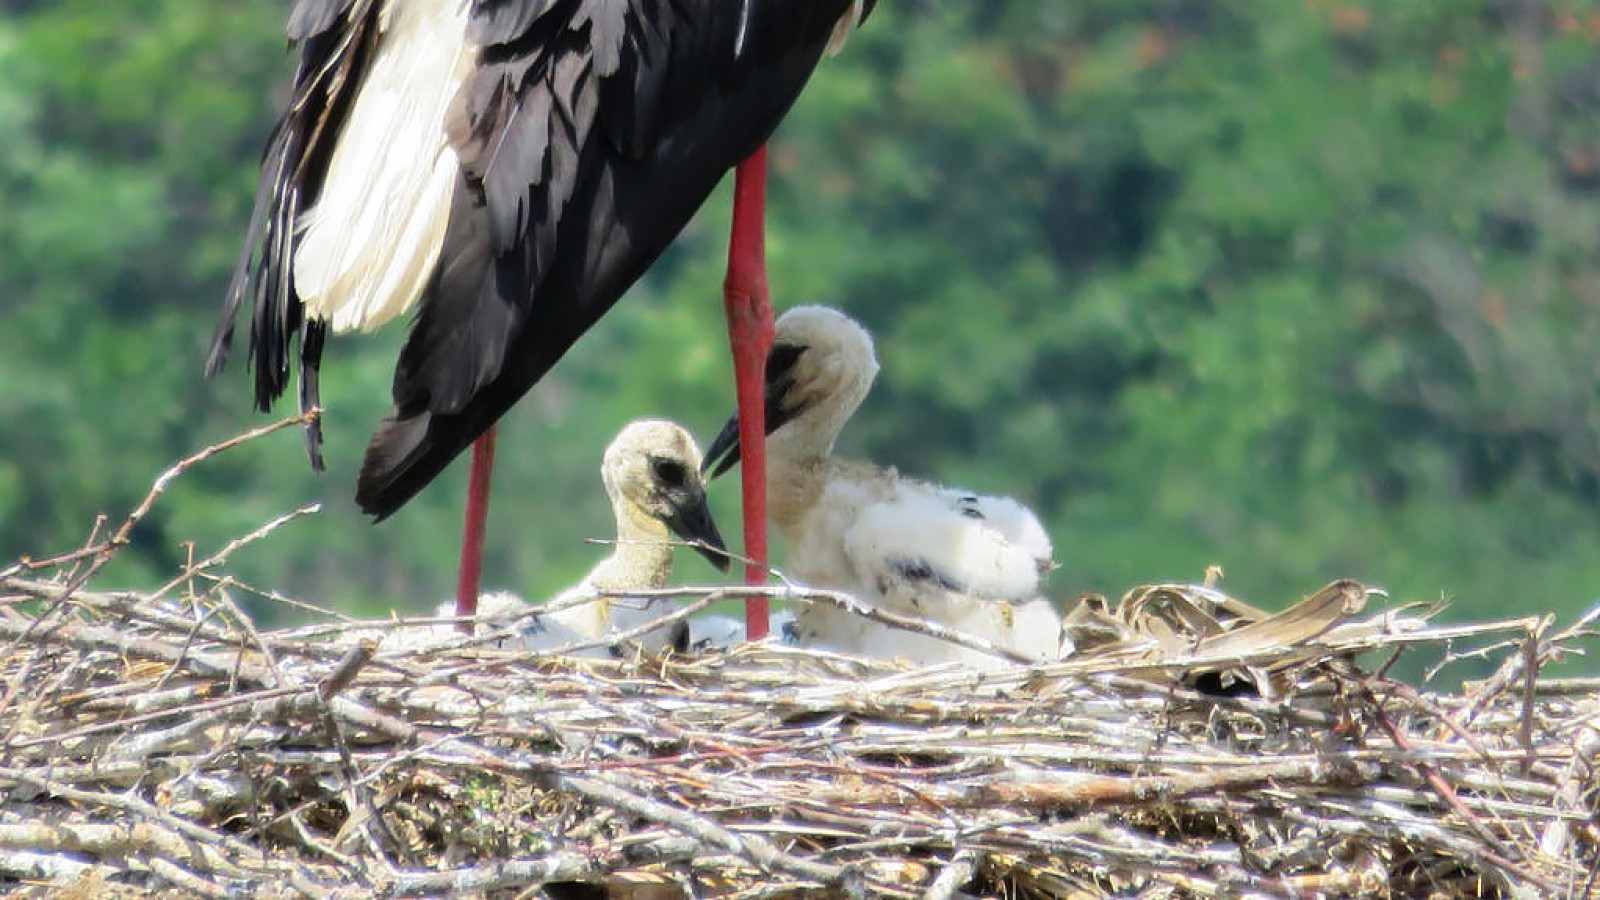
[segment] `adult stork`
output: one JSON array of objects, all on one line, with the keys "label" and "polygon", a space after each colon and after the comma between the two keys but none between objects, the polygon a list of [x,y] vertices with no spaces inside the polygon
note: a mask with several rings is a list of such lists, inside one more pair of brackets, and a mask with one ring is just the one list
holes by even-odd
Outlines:
[{"label": "adult stork", "polygon": [[[251,225],[208,360],[208,374],[223,367],[239,307],[251,300],[256,405],[265,411],[286,389],[297,340],[301,409],[318,404],[318,366],[328,331],[369,330],[414,309],[413,323],[394,375],[394,413],[380,423],[366,451],[356,491],[359,506],[380,520],[394,513],[476,439],[457,614],[474,613],[495,423],[643,273],[672,241],[728,170],[739,164],[725,301],[746,439],[745,552],[759,562],[765,557],[763,462],[760,458],[763,368],[772,333],[763,251],[765,143],[827,49],[834,48],[869,14],[876,0],[297,0],[286,30],[303,49],[289,105],[269,138]],[[750,608],[752,638],[765,634],[765,603]],[[320,434],[313,424],[307,438],[313,465],[320,468]],[[753,564],[746,577],[766,576]]]}]

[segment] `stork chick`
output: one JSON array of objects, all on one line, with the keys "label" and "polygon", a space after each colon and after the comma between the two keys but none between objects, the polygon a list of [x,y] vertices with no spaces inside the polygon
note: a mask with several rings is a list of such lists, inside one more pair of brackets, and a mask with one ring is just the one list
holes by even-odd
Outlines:
[{"label": "stork chick", "polygon": [[[540,617],[551,633],[569,630],[586,641],[625,631],[663,617],[673,602],[663,598],[643,599],[626,597],[626,591],[664,587],[672,568],[672,535],[696,543],[696,549],[722,572],[730,566],[722,538],[707,505],[705,485],[700,473],[701,453],[693,438],[681,427],[665,420],[645,419],[628,424],[607,449],[602,464],[602,478],[611,501],[617,525],[617,542],[610,556],[598,563],[580,582],[558,595],[552,603],[587,594],[600,594],[600,598]],[[682,650],[688,632],[680,620],[676,628],[661,628],[638,639],[649,649],[659,650],[673,644]],[[544,640],[542,646],[557,646]]]},{"label": "stork chick", "polygon": [[[705,485],[700,472],[701,452],[688,432],[669,420],[641,419],[628,424],[606,449],[600,472],[616,518],[617,540],[610,553],[581,580],[549,601],[553,604],[590,596],[594,598],[539,616],[521,633],[525,647],[543,650],[604,639],[659,619],[671,612],[671,599],[629,597],[627,592],[665,587],[672,569],[673,536],[696,543],[696,549],[722,572],[729,568],[724,543],[707,504]],[[479,620],[501,619],[529,608],[527,602],[513,594],[495,591],[482,597]],[[688,627],[681,621],[634,638],[651,651],[687,647]],[[590,656],[608,656],[615,648],[597,647],[578,652]],[[449,600],[438,609],[441,616],[451,616],[455,603]],[[437,640],[448,640],[454,634],[445,626],[438,629]]]},{"label": "stork chick", "polygon": [[[810,306],[793,308],[777,319],[775,343],[766,368],[767,441],[770,521],[788,545],[785,572],[809,586],[844,591],[885,611],[921,617],[1035,659],[1055,658],[1060,622],[1047,601],[1037,600],[1042,574],[1052,568],[1050,539],[1034,514],[1012,498],[983,496],[901,476],[894,469],[832,455],[834,442],[867,394],[878,371],[872,340],[862,327],[834,309]],[[1000,658],[937,639],[864,621],[840,609],[818,604],[801,609],[794,624],[801,642],[864,655],[904,658],[923,663],[959,661],[987,669],[1003,664]],[[738,461],[738,435],[731,421],[708,450],[707,466],[719,475]]]}]

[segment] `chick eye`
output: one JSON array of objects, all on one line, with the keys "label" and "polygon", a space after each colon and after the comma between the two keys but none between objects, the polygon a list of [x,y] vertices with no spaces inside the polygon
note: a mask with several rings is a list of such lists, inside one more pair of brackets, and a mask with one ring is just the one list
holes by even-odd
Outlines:
[{"label": "chick eye", "polygon": [[667,459],[657,459],[652,462],[652,468],[656,479],[662,484],[670,488],[681,488],[686,484],[687,476],[687,469],[681,462]]}]

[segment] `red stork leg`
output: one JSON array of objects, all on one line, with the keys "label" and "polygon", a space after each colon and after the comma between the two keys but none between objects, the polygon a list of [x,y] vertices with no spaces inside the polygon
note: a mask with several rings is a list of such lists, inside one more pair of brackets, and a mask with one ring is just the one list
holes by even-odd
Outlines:
[{"label": "red stork leg", "polygon": [[[761,585],[767,582],[767,535],[765,457],[765,363],[775,335],[766,270],[764,239],[765,193],[767,152],[764,146],[736,169],[734,206],[724,300],[735,373],[740,437],[744,544],[747,584]],[[747,598],[746,605],[747,638],[752,641],[764,638],[769,632],[769,611],[767,598]]]},{"label": "red stork leg", "polygon": [[479,436],[473,445],[456,599],[456,616],[462,620],[457,624],[458,629],[468,634],[473,632],[481,579],[488,512],[490,487],[493,468],[496,428],[492,426]]}]

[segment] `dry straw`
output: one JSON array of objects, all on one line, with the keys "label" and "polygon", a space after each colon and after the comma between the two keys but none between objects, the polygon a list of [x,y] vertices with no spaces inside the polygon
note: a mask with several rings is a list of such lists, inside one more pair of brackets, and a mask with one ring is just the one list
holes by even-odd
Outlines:
[{"label": "dry straw", "polygon": [[[1544,617],[1468,626],[1430,625],[1427,611],[1365,612],[1369,591],[1338,581],[1275,616],[1238,603],[1209,584],[1147,586],[1112,604],[1090,597],[1070,604],[1065,660],[980,675],[953,668],[915,669],[771,644],[694,655],[587,660],[496,647],[514,619],[441,647],[386,649],[386,634],[407,624],[361,622],[240,584],[226,573],[231,553],[309,510],[289,514],[194,564],[152,593],[99,590],[96,576],[175,477],[232,441],[174,466],[123,526],[72,554],[0,569],[0,883],[35,896],[408,896],[429,895],[675,897],[1585,897],[1596,883],[1595,758],[1600,742],[1596,681],[1541,676],[1544,664],[1589,638],[1589,617],[1559,631]],[[1402,652],[1496,661],[1493,677],[1449,691],[1408,685],[1383,674]],[[248,591],[265,603],[289,604],[312,625],[259,630],[236,601]],[[851,603],[847,597],[780,586],[768,592],[791,603]],[[681,590],[683,616],[727,595],[712,588]]]}]

